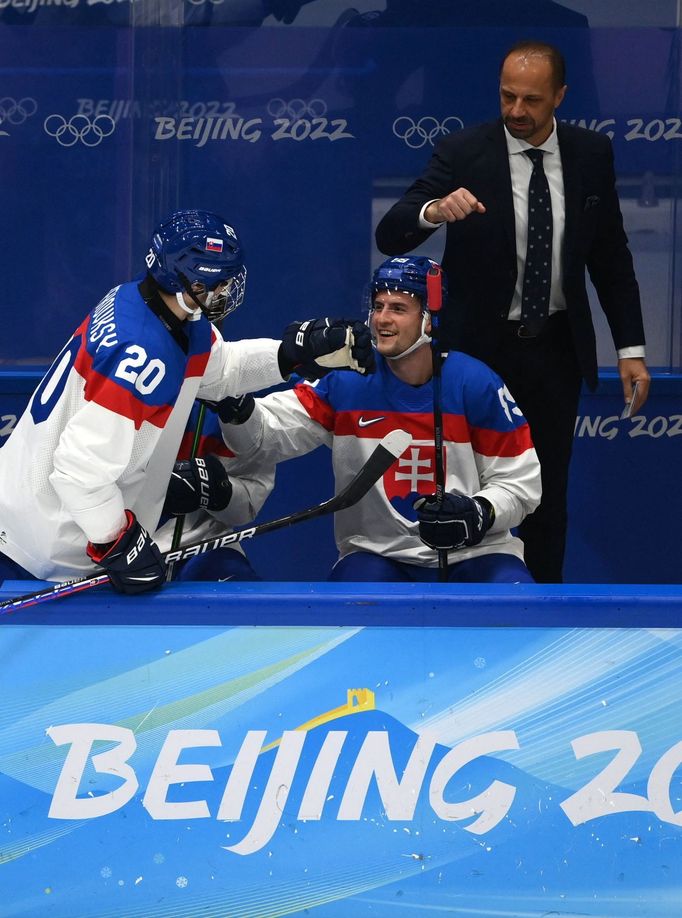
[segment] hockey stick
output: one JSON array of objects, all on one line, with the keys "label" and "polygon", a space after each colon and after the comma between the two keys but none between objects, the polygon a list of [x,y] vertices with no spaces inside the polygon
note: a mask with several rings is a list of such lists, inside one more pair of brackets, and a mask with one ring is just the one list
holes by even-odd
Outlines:
[{"label": "hockey stick", "polygon": [[[268,522],[227,533],[223,536],[215,537],[165,553],[163,557],[166,563],[175,563],[286,527],[351,507],[362,499],[411,443],[411,436],[404,430],[394,430],[385,436],[377,446],[367,461],[345,488],[331,498],[311,508]],[[0,602],[0,614],[7,614],[43,602],[82,591],[109,582],[108,574],[103,573],[90,577],[66,581],[33,593]]]},{"label": "hockey stick", "polygon": [[[426,277],[427,293],[427,304],[431,317],[433,406],[435,462],[436,498],[439,505],[443,503],[445,492],[445,480],[443,456],[443,432],[441,386],[442,351],[440,344],[440,312],[442,305],[442,271],[439,265],[433,265],[429,270]],[[438,549],[439,582],[448,582],[448,549]]]},{"label": "hockey stick", "polygon": [[[199,408],[194,436],[189,456],[190,460],[195,459],[198,453],[206,412],[206,405],[202,402]],[[176,519],[171,545],[171,550],[175,550],[179,547],[181,542],[185,519],[184,513]],[[174,567],[174,562],[167,563],[166,578],[167,582],[171,581],[173,577]]]}]

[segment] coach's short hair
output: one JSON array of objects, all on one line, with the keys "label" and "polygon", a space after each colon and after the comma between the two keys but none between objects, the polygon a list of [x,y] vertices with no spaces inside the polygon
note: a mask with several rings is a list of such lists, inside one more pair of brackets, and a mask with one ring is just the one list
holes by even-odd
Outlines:
[{"label": "coach's short hair", "polygon": [[513,55],[534,55],[546,58],[551,65],[554,84],[557,90],[566,84],[566,69],[564,56],[559,49],[552,45],[538,40],[527,39],[515,43],[505,54],[500,67],[500,74],[506,60]]}]

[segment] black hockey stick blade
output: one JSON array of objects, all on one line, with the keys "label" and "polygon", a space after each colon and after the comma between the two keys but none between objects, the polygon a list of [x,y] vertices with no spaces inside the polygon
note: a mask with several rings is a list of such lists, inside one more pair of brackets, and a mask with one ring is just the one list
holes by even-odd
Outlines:
[{"label": "black hockey stick blade", "polygon": [[361,500],[411,443],[412,438],[406,431],[398,429],[387,434],[376,447],[367,461],[345,488],[329,499],[311,508],[268,522],[228,533],[222,537],[216,537],[164,554],[164,561],[176,563],[206,552],[211,551],[298,523],[349,508]]},{"label": "black hockey stick blade", "polygon": [[[377,446],[367,461],[344,489],[326,501],[311,508],[268,522],[226,533],[223,537],[216,537],[167,552],[162,556],[166,564],[175,563],[270,532],[351,507],[362,499],[411,443],[411,436],[404,430],[394,430],[385,436]],[[43,602],[86,590],[107,582],[109,578],[104,572],[91,577],[69,580],[35,592],[0,602],[0,614],[7,614]]]}]

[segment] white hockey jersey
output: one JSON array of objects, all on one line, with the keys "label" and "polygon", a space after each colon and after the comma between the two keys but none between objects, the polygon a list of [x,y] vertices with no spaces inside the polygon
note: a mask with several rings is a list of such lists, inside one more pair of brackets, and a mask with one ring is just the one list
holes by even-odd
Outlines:
[{"label": "white hockey jersey", "polygon": [[[290,390],[273,393],[257,400],[255,412],[245,425],[223,425],[224,440],[238,457],[229,464],[230,471],[238,474],[253,461],[274,463],[311,451],[323,443],[331,447],[336,488],[341,491],[364,464],[385,433],[402,427],[414,437],[411,446],[358,504],[335,515],[335,535],[340,558],[355,551],[366,551],[404,562],[437,567],[437,554],[420,540],[414,500],[436,490],[432,383],[414,387],[399,380],[378,353],[376,372],[367,376],[336,370],[314,384],[302,383]],[[523,544],[509,531],[538,506],[541,495],[540,468],[527,423],[501,379],[482,362],[453,351],[443,363],[441,380],[444,439],[445,490],[488,498],[496,511],[496,521],[479,545],[450,552],[451,564],[483,554],[501,552],[523,558]]]},{"label": "white hockey jersey", "polygon": [[0,452],[0,530],[3,552],[37,577],[51,581],[92,574],[93,566],[85,551],[87,540],[100,543],[111,541],[124,525],[124,508],[130,508],[151,534],[157,529],[168,481],[195,397],[217,400],[282,383],[277,357],[279,342],[265,338],[228,344],[203,315],[182,324],[189,342],[186,352],[144,301],[134,281],[112,289],[86,318],[62,350],[35,391],[24,414]]}]

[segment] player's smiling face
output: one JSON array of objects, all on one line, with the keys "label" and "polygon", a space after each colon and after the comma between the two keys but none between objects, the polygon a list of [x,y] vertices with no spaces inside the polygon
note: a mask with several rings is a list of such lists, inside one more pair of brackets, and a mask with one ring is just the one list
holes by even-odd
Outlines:
[{"label": "player's smiling face", "polygon": [[[422,309],[420,299],[406,292],[387,290],[382,290],[375,295],[371,315],[371,330],[374,337],[377,350],[385,357],[396,357],[408,349],[421,335]],[[427,334],[431,324],[427,324]]]}]

